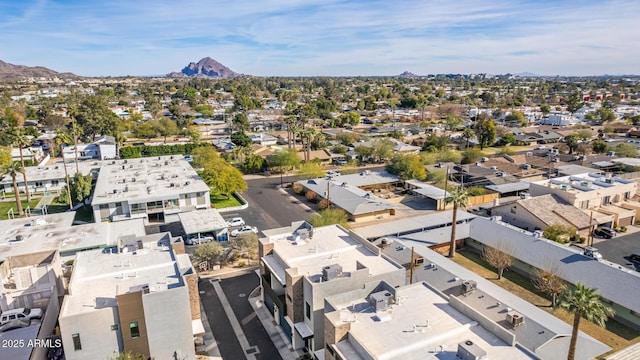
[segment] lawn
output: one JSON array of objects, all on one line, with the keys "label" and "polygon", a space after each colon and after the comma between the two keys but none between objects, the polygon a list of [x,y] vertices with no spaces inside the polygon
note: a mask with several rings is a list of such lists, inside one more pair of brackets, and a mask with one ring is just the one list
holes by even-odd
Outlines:
[{"label": "lawn", "polygon": [[[7,197],[4,201],[0,202],[0,220],[4,220],[8,219],[7,212],[13,207],[14,214],[17,218],[17,209],[15,200],[11,201]],[[32,209],[39,203],[40,197],[36,198],[32,198],[30,203],[27,203],[26,199],[21,198],[21,202],[24,210],[28,205]]]},{"label": "lawn", "polygon": [[[74,221],[90,222],[88,223],[94,222],[93,213],[92,207],[89,205],[85,205],[80,208],[75,212],[75,216]],[[60,213],[65,212],[69,210],[69,206],[67,205],[58,203],[54,200],[47,208],[49,214]]]},{"label": "lawn", "polygon": [[[490,281],[495,284],[553,315],[571,325],[573,320],[573,315],[561,309],[554,310],[550,307],[551,302],[549,297],[536,291],[528,278],[511,271],[505,271],[502,281],[497,280],[497,273],[489,265],[484,262],[478,254],[468,251],[463,250],[458,252],[453,261]],[[600,327],[584,319],[580,322],[580,330],[586,333],[613,348],[612,352],[617,351],[636,343],[640,341],[640,333],[613,320],[607,321],[606,328]]]},{"label": "lawn", "polygon": [[241,206],[242,204],[235,194],[234,194],[228,199],[223,195],[215,195],[211,194],[210,196],[210,200],[212,204],[214,204],[215,208],[226,208],[230,207]]}]

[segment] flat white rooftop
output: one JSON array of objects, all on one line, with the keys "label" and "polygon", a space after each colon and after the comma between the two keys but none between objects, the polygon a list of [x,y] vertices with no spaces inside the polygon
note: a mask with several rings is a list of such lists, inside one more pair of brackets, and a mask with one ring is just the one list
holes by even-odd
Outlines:
[{"label": "flat white rooftop", "polygon": [[61,252],[68,252],[107,245],[114,245],[117,238],[118,232],[112,230],[112,226],[108,223],[94,223],[72,226],[75,212],[61,213],[35,217],[22,218],[2,221],[0,225],[0,260],[10,256],[33,253],[51,249],[57,249]]},{"label": "flat white rooftop", "polygon": [[274,255],[265,256],[264,259],[280,279],[284,281],[284,271],[288,268],[298,268],[300,274],[308,274],[308,276],[321,275],[323,267],[334,264],[341,264],[343,272],[357,271],[357,262],[368,268],[371,275],[375,275],[398,270],[398,266],[384,257],[380,256],[362,244],[347,231],[343,228],[336,225],[313,228],[313,238],[302,239],[289,232],[270,236],[268,240],[274,243]]},{"label": "flat white rooftop", "polygon": [[178,198],[180,194],[184,194],[209,191],[209,189],[189,163],[180,155],[135,159],[106,161],[102,163],[94,191],[92,205],[108,204],[118,202],[136,203]]},{"label": "flat white rooftop", "polygon": [[184,230],[187,235],[217,230],[222,229],[227,227],[226,221],[224,219],[216,209],[206,209],[202,210],[196,210],[180,213],[178,215]]},{"label": "flat white rooftop", "polygon": [[[396,295],[401,303],[392,305],[387,309],[377,313],[364,298],[348,303],[338,304],[339,321],[351,323],[348,339],[337,344],[338,348],[347,359],[413,359],[417,360],[428,359],[457,359],[456,355],[458,344],[469,340],[486,352],[488,359],[528,359],[533,358],[515,347],[511,347],[473,320],[455,309],[443,298],[422,283],[418,283],[397,289]],[[360,348],[366,349],[371,357],[360,355]]]},{"label": "flat white rooftop", "polygon": [[167,245],[162,246],[155,243],[145,243],[143,249],[139,249],[134,252],[112,253],[95,250],[77,253],[74,265],[69,294],[66,298],[60,316],[66,316],[90,312],[107,307],[113,307],[117,305],[116,296],[134,291],[141,291],[143,286],[148,286],[150,293],[162,291],[175,287],[184,286],[180,270],[182,261],[177,261],[171,249]]},{"label": "flat white rooftop", "polygon": [[[54,180],[65,180],[65,175],[63,163],[61,161],[52,165],[24,167],[25,169],[29,183],[37,181]],[[92,169],[96,169],[100,167],[100,162],[96,161],[80,161],[78,167],[81,173],[84,175],[90,174]],[[76,174],[75,160],[66,159],[67,172],[71,178]],[[12,178],[9,176],[5,176],[0,180],[0,184],[12,184]],[[22,176],[18,176],[17,180],[20,185],[23,181]]]}]

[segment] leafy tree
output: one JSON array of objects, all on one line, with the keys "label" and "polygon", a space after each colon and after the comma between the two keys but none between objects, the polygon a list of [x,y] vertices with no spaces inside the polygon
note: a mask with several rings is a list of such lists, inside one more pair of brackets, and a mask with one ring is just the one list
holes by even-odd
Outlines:
[{"label": "leafy tree", "polygon": [[478,119],[474,125],[474,131],[477,139],[481,148],[492,145],[495,141],[497,131],[494,120],[488,119]]},{"label": "leafy tree", "polygon": [[423,151],[434,152],[447,148],[449,141],[449,136],[445,135],[439,136],[434,133],[432,133],[427,136],[423,145]]},{"label": "leafy tree", "polygon": [[638,149],[633,145],[624,143],[620,143],[614,148],[615,154],[622,157],[637,157],[638,155]]},{"label": "leafy tree", "polygon": [[469,148],[469,146],[470,140],[474,138],[475,137],[475,133],[472,129],[465,127],[461,136],[466,142],[466,144],[465,148]]},{"label": "leafy tree", "polygon": [[600,108],[596,111],[599,117],[602,122],[610,122],[616,120],[617,116],[616,115],[611,109],[604,108]]},{"label": "leafy tree", "polygon": [[341,209],[326,209],[322,210],[317,214],[312,214],[308,220],[311,225],[315,227],[325,226],[335,224],[337,224],[347,228],[348,217],[345,211]]},{"label": "leafy tree", "polygon": [[194,252],[194,257],[197,262],[206,262],[210,264],[214,264],[220,261],[222,255],[224,250],[220,243],[214,242],[207,242],[209,243],[200,244]]},{"label": "leafy tree", "polygon": [[359,157],[362,161],[364,161],[370,158],[373,154],[373,148],[371,147],[366,146],[362,145],[358,145],[354,147],[354,151]]},{"label": "leafy tree", "polygon": [[112,358],[109,359],[113,360],[146,360],[145,356],[135,353],[128,351],[129,352],[120,353],[116,356]]},{"label": "leafy tree", "polygon": [[385,167],[387,172],[397,175],[400,179],[405,180],[413,179],[424,180],[426,177],[426,170],[421,160],[419,155],[413,154],[401,155],[403,154],[397,154],[392,159],[390,163]]},{"label": "leafy tree", "polygon": [[505,117],[505,122],[517,125],[523,127],[527,125],[527,121],[525,116],[522,112],[515,110]]},{"label": "leafy tree", "polygon": [[568,135],[564,137],[564,143],[568,146],[569,152],[571,155],[576,148],[579,143],[579,136],[577,133],[573,133]]},{"label": "leafy tree", "polygon": [[231,247],[239,256],[244,257],[250,260],[257,257],[258,251],[258,235],[254,233],[245,233],[240,235],[236,237],[231,237],[229,241]]},{"label": "leafy tree", "polygon": [[567,111],[568,111],[572,114],[573,114],[584,106],[584,103],[581,96],[578,92],[574,92],[565,102],[567,107]]},{"label": "leafy tree", "polygon": [[578,282],[573,290],[569,290],[563,293],[560,300],[559,307],[566,310],[574,315],[572,333],[567,358],[569,360],[574,360],[580,322],[582,317],[604,328],[607,317],[614,315],[614,311],[602,302],[596,289],[590,288],[586,286],[582,283]]},{"label": "leafy tree", "polygon": [[168,136],[176,135],[180,133],[180,130],[177,125],[174,121],[168,118],[164,117],[158,120],[150,122],[152,127],[155,131],[157,133],[164,137],[164,141],[166,142]]},{"label": "leafy tree", "polygon": [[487,246],[483,246],[483,252],[482,256],[485,261],[491,266],[497,268],[498,280],[501,280],[503,275],[504,270],[511,266],[514,262],[514,258],[508,254],[508,250],[506,249],[506,245],[501,244],[494,248]]},{"label": "leafy tree", "polygon": [[243,132],[236,132],[232,134],[231,135],[231,141],[236,145],[242,147],[248,147],[252,146],[253,143],[250,137]]},{"label": "leafy tree", "polygon": [[452,131],[456,129],[461,125],[462,125],[462,119],[456,116],[450,115],[448,115],[444,120],[445,126],[446,124],[446,129],[451,130],[453,130]]},{"label": "leafy tree", "polygon": [[451,258],[455,257],[456,249],[456,238],[457,216],[457,212],[458,208],[465,208],[468,202],[469,198],[468,194],[464,188],[460,187],[457,187],[450,191],[449,192],[449,196],[445,200],[446,204],[453,203],[452,224],[451,235],[449,257]]},{"label": "leafy tree", "polygon": [[502,143],[507,144],[511,144],[515,142],[516,140],[516,139],[515,135],[511,133],[504,134],[501,138]]},{"label": "leafy tree", "polygon": [[360,124],[361,118],[360,114],[354,111],[353,111],[340,115],[340,122],[341,126],[351,125],[354,126]]},{"label": "leafy tree", "polygon": [[202,167],[200,175],[203,180],[210,188],[211,194],[218,195],[223,195],[228,199],[233,192],[241,192],[247,189],[247,185],[242,176],[239,170],[229,164],[223,159],[218,154],[212,147],[200,147],[194,153],[194,165]]},{"label": "leafy tree", "polygon": [[604,153],[608,151],[608,144],[605,142],[601,140],[594,140],[592,143],[592,148],[595,154],[596,153]]},{"label": "leafy tree", "polygon": [[376,158],[381,161],[390,157],[393,153],[393,149],[395,146],[394,142],[386,138],[382,139],[377,139],[372,142],[372,156]]},{"label": "leafy tree", "polygon": [[468,164],[476,162],[483,157],[484,157],[484,153],[482,150],[475,148],[471,148],[464,150],[462,153],[461,163],[466,164]]},{"label": "leafy tree", "polygon": [[540,105],[540,110],[545,116],[551,112],[551,109],[550,105],[545,103]]},{"label": "leafy tree", "polygon": [[299,164],[300,160],[295,149],[283,149],[278,151],[277,151],[269,157],[267,162],[270,169],[277,168],[280,174],[280,181],[282,187],[282,177],[284,172],[293,168]]},{"label": "leafy tree", "polygon": [[556,271],[552,271],[536,269],[533,274],[532,279],[532,283],[537,290],[542,292],[551,296],[551,305],[554,310],[557,304],[557,297],[562,294],[565,290],[567,285],[565,281],[556,275]]},{"label": "leafy tree", "polygon": [[236,114],[233,119],[232,122],[237,129],[241,132],[249,131],[250,129],[250,124],[248,119],[245,113],[241,112],[241,113]]},{"label": "leafy tree", "polygon": [[322,165],[312,161],[308,161],[300,165],[299,176],[303,179],[307,179],[323,177],[325,173]]},{"label": "leafy tree", "polygon": [[551,240],[561,243],[567,243],[572,235],[576,232],[575,228],[566,225],[560,224],[552,224],[544,230],[544,237]]},{"label": "leafy tree", "polygon": [[444,169],[437,169],[435,170],[429,171],[427,174],[426,180],[429,182],[433,182],[435,186],[443,188],[444,186],[445,181],[446,177],[446,170]]},{"label": "leafy tree", "polygon": [[578,137],[582,140],[585,141],[590,139],[593,135],[593,133],[588,129],[580,129],[577,133]]},{"label": "leafy tree", "polygon": [[261,156],[259,155],[251,155],[246,157],[244,163],[243,167],[246,172],[253,173],[258,172],[266,168],[267,161]]},{"label": "leafy tree", "polygon": [[135,126],[133,130],[134,134],[137,138],[150,139],[154,138],[158,133],[157,131],[152,124],[153,123],[147,122],[143,122],[145,123],[138,124]]},{"label": "leafy tree", "polygon": [[98,96],[87,96],[77,107],[76,123],[81,128],[84,135],[94,140],[96,135],[114,135],[118,127],[119,119],[108,107],[106,101],[102,98]]},{"label": "leafy tree", "polygon": [[74,176],[72,181],[70,185],[71,191],[71,196],[76,202],[76,204],[79,203],[89,196],[91,192],[92,176],[90,175],[84,175],[78,172]]}]

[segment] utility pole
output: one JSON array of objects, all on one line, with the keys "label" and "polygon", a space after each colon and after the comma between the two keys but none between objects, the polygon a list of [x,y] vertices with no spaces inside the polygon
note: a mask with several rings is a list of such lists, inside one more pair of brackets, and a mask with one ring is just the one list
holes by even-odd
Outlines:
[{"label": "utility pole", "polygon": [[587,242],[588,246],[592,246],[593,244],[593,231],[592,227],[593,211],[590,212],[589,229],[589,233],[587,239],[588,240]]},{"label": "utility pole", "polygon": [[327,207],[329,209],[331,208],[330,193],[330,187],[331,181],[329,180],[327,180],[327,200],[328,204]]},{"label": "utility pole", "polygon": [[444,197],[443,206],[442,210],[445,210],[446,206],[447,189],[449,172],[449,166],[446,167],[446,172],[444,190]]},{"label": "utility pole", "polygon": [[415,263],[414,254],[414,248],[412,245],[411,252],[410,269],[410,284],[414,283],[413,282],[414,265]]}]

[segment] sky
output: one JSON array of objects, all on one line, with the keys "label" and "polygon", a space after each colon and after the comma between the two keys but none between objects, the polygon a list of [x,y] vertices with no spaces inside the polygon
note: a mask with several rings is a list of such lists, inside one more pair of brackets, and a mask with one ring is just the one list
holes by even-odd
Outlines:
[{"label": "sky", "polygon": [[384,0],[263,0],[257,1],[179,0],[0,0],[0,60],[14,64],[45,67],[84,76],[164,75],[208,56],[239,73],[261,76],[374,76],[397,75],[406,70],[421,75],[442,73],[495,74],[530,72],[542,75],[640,74],[640,0],[472,0]]}]

